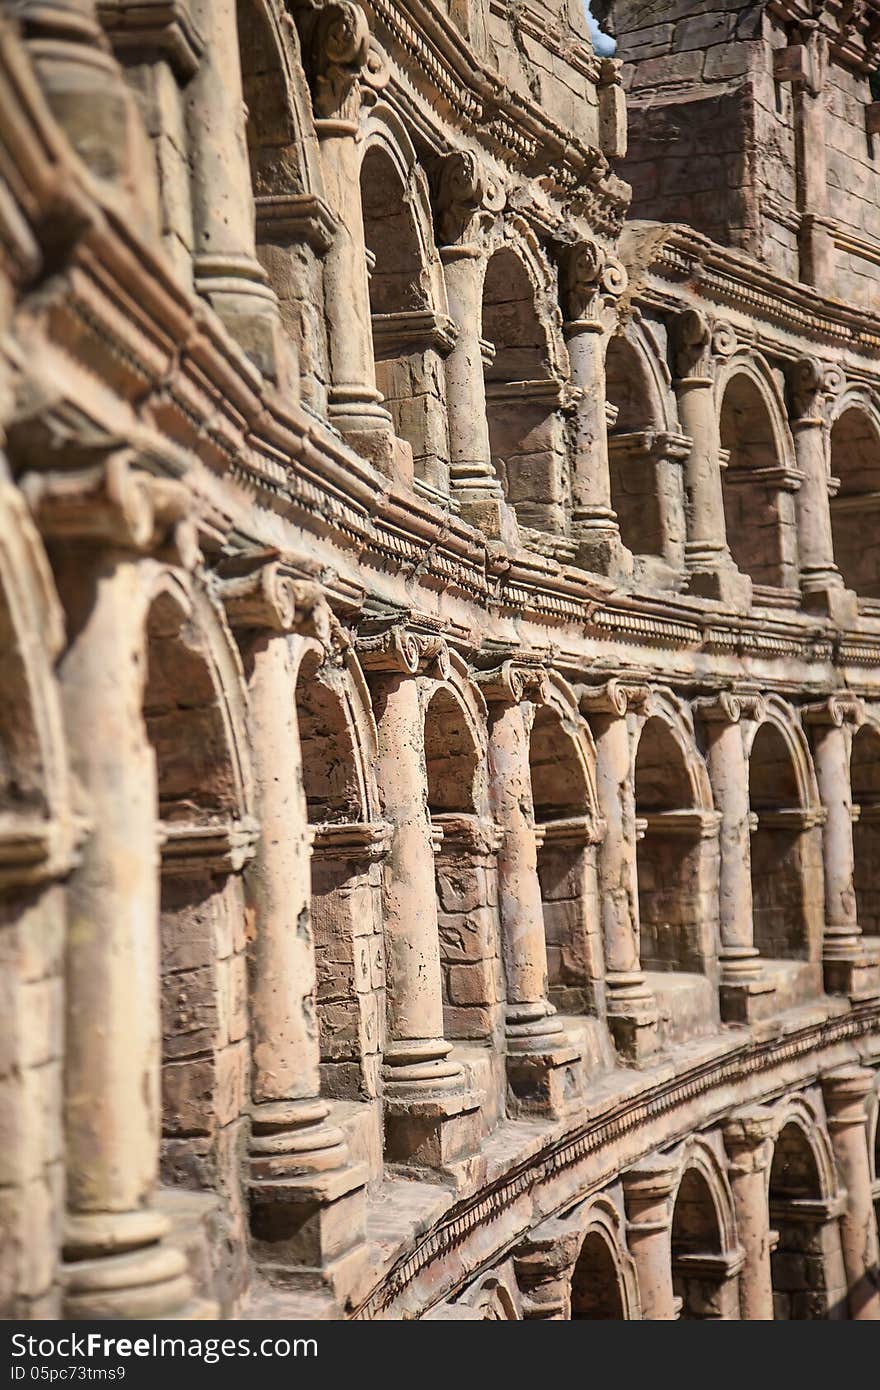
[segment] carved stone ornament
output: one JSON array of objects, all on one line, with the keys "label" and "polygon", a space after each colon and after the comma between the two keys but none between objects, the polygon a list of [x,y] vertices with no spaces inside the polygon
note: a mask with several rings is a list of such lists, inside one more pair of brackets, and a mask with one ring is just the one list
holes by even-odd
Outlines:
[{"label": "carved stone ornament", "polygon": [[721,691],[714,695],[698,698],[694,703],[694,709],[703,721],[710,723],[738,723],[743,718],[760,722],[764,719],[766,711],[766,699],[757,692],[741,692]]},{"label": "carved stone ornament", "polygon": [[841,727],[845,724],[851,724],[856,727],[861,725],[865,718],[865,709],[862,700],[846,691],[830,695],[826,700],[805,705],[801,709],[801,717],[804,724],[822,727]]},{"label": "carved stone ornament", "polygon": [[396,625],[380,633],[357,637],[354,645],[363,670],[392,674],[396,673],[413,675],[432,670],[441,679],[447,679],[450,669],[448,648],[444,639],[438,635],[418,633],[402,625]]},{"label": "carved stone ornament", "polygon": [[490,173],[483,162],[470,150],[456,150],[446,155],[437,167],[435,203],[437,210],[439,238],[442,245],[451,245],[464,239],[472,232],[474,220],[480,212],[495,214],[503,209],[506,199],[505,190],[501,181]]},{"label": "carved stone ornament", "polygon": [[822,365],[815,357],[802,357],[790,365],[788,372],[788,384],[792,419],[802,419],[816,416],[818,412],[818,402],[824,386],[824,377]]},{"label": "carved stone ornament", "polygon": [[647,684],[627,682],[613,677],[603,685],[592,689],[581,689],[579,702],[581,711],[584,715],[594,714],[611,715],[622,718],[631,708],[646,716],[650,714],[652,702],[652,692]]},{"label": "carved stone ornament", "polygon": [[331,613],[317,583],[299,577],[280,561],[276,560],[261,565],[247,574],[222,581],[221,596],[231,628],[280,633],[296,632],[314,637],[327,647],[331,637]]},{"label": "carved stone ornament", "polygon": [[474,671],[473,676],[474,682],[478,685],[487,703],[517,704],[527,700],[534,704],[544,704],[547,698],[547,677],[543,667],[520,664],[514,659],[508,659],[499,666],[487,671]]},{"label": "carved stone ornament", "polygon": [[351,96],[367,64],[370,51],[370,32],[366,16],[362,8],[350,0],[342,0],[320,9],[311,39],[311,68],[314,109],[319,118],[345,117]]}]

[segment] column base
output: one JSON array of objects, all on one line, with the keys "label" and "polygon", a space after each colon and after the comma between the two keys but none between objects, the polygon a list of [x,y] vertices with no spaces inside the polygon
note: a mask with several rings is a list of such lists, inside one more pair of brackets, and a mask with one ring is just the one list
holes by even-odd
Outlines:
[{"label": "column base", "polygon": [[511,1114],[521,1117],[546,1117],[556,1119],[566,1118],[576,1110],[582,1101],[582,1089],[578,1068],[581,1058],[581,1051],[572,1044],[564,1042],[555,1048],[539,1051],[509,1052],[506,1059],[506,1068]]},{"label": "column base", "polygon": [[487,538],[502,541],[511,546],[518,546],[520,541],[518,524],[514,510],[502,497],[486,496],[469,496],[467,492],[456,492],[453,484],[453,494],[459,503],[462,520],[482,532]]},{"label": "column base", "polygon": [[848,996],[855,1002],[868,1000],[880,996],[880,952],[869,950],[860,937],[855,942],[845,947],[842,943],[836,943],[823,953],[823,977],[825,992]]},{"label": "column base", "polygon": [[737,611],[747,611],[751,605],[752,597],[752,582],[749,576],[741,573],[731,562],[720,559],[716,562],[700,562],[687,559],[687,577],[683,592],[698,597],[706,598],[723,603]]},{"label": "column base", "polygon": [[802,583],[802,603],[806,611],[828,617],[839,626],[849,627],[855,623],[858,617],[858,598],[856,594],[843,586],[839,579],[837,583],[827,582]]},{"label": "column base", "polygon": [[776,988],[773,982],[762,975],[760,959],[754,947],[733,948],[721,958],[721,976],[719,986],[719,1001],[721,1020],[726,1023],[748,1024],[768,1017],[773,1010]]},{"label": "column base", "polygon": [[231,336],[249,358],[266,377],[282,386],[288,386],[282,358],[284,340],[277,299],[259,262],[245,255],[230,254],[200,255],[196,258],[194,285],[197,293],[210,304]]},{"label": "column base", "polygon": [[640,971],[609,973],[607,977],[607,1023],[617,1052],[626,1061],[640,1063],[654,1056],[660,1048],[660,1010]]},{"label": "column base", "polygon": [[626,583],[632,580],[634,572],[634,556],[623,544],[615,516],[611,514],[592,521],[573,516],[570,528],[570,539],[575,548],[575,562],[579,567],[615,580],[620,583]]},{"label": "column base", "polygon": [[384,1115],[385,1157],[388,1163],[406,1167],[444,1172],[459,1161],[475,1153],[482,1137],[481,1128],[480,1095],[472,1090],[455,1094],[404,1098],[390,1098],[386,1095]]},{"label": "column base", "polygon": [[185,1254],[161,1242],[169,1227],[167,1220],[151,1210],[125,1213],[101,1213],[69,1216],[65,1230],[63,1280],[63,1316],[70,1320],[200,1318],[217,1316],[217,1308],[205,1310],[204,1300],[194,1300]]},{"label": "column base", "polygon": [[368,1173],[366,1164],[357,1163],[329,1172],[273,1182],[252,1182],[250,1186],[252,1249],[262,1271],[274,1283],[320,1282],[336,1288],[344,1278],[352,1278],[365,1254],[365,1196]]}]

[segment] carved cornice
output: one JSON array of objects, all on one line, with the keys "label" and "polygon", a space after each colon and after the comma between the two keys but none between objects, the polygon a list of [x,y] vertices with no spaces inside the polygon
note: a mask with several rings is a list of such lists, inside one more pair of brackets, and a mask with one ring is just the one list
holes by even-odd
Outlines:
[{"label": "carved cornice", "polygon": [[181,81],[186,82],[197,72],[204,48],[204,40],[192,18],[187,0],[111,0],[110,4],[98,0],[97,13],[102,26],[110,39],[114,53],[121,62],[146,63],[158,56],[167,60]]},{"label": "carved cornice", "polygon": [[339,225],[324,200],[315,194],[286,194],[260,195],[255,197],[257,243],[289,244],[303,243],[308,245],[319,255],[323,255],[330,249]]}]

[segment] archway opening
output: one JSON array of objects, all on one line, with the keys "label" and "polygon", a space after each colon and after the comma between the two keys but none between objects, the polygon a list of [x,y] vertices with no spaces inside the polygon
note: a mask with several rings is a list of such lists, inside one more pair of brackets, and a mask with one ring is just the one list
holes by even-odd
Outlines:
[{"label": "archway opening", "polygon": [[654,386],[642,353],[622,334],[611,337],[606,354],[606,396],[609,407],[608,444],[612,507],[616,513],[623,543],[640,560],[647,576],[657,576],[657,561],[664,561],[676,570],[682,566],[684,550],[684,504],[681,462],[662,427]]},{"label": "archway opening", "polygon": [[703,816],[695,804],[694,790],[681,744],[665,720],[655,716],[646,720],[639,742],[635,767],[637,854],[641,964],[648,971],[704,972],[715,947],[712,933],[713,915],[706,891],[706,845],[703,836]]},{"label": "archway opening", "polygon": [[727,456],[722,485],[727,541],[736,565],[751,578],[756,588],[798,590],[796,520],[793,491],[794,481],[787,475],[778,448],[767,404],[754,379],[740,371],[731,378],[725,390],[720,417],[721,445]]},{"label": "archway opening", "polygon": [[832,477],[839,479],[839,489],[831,501],[832,532],[835,561],[847,586],[865,599],[880,600],[880,542],[877,538],[877,521],[880,514],[880,436],[871,416],[857,407],[849,407],[833,424],[830,439]]},{"label": "archway opening", "polygon": [[[241,769],[238,764],[230,708],[221,673],[223,632],[212,631],[183,597],[164,592],[155,600],[149,614],[144,720],[157,772],[159,845],[161,858],[160,917],[162,1053],[161,1076],[162,1137],[160,1155],[160,1179],[169,1186],[224,1193],[229,1223],[244,1222],[237,1152],[248,1103],[248,1045],[246,917],[242,870],[253,849],[255,828],[243,814]],[[232,1288],[241,1289],[246,1278],[246,1250],[239,1240],[230,1239]]]},{"label": "archway opening", "polygon": [[332,1097],[354,1099],[376,1096],[382,1038],[379,1022],[384,1013],[383,956],[379,866],[375,861],[373,833],[367,814],[360,759],[343,673],[323,664],[323,655],[308,651],[298,668],[295,697],[302,763],[302,775],[311,841],[310,916],[315,952],[322,1093]]},{"label": "archway opening", "polygon": [[607,1237],[599,1230],[591,1230],[585,1237],[572,1275],[571,1294],[571,1320],[627,1320],[620,1275],[615,1258]]},{"label": "archway opening", "polygon": [[415,477],[444,497],[449,494],[449,452],[442,355],[453,346],[432,306],[426,250],[420,238],[414,210],[414,192],[405,185],[389,154],[377,144],[367,150],[361,169],[361,194],[368,265],[373,350],[377,385],[392,416],[395,434],[411,448]]},{"label": "archway opening", "polygon": [[829,1219],[815,1154],[800,1124],[790,1120],[782,1129],[776,1141],[769,1179],[769,1193],[772,1251],[771,1258],[774,1316],[775,1320],[818,1320],[830,1318],[846,1318],[846,1281],[843,1267],[837,1219]]},{"label": "archway opening", "polygon": [[673,1288],[680,1305],[680,1317],[684,1320],[731,1320],[737,1317],[737,1282],[728,1275],[728,1264],[715,1203],[706,1176],[694,1166],[684,1172],[676,1195],[671,1232],[671,1251]]},{"label": "archway opening", "polygon": [[501,1020],[496,870],[491,828],[485,815],[482,772],[483,758],[461,701],[447,686],[439,686],[431,698],[426,711],[424,733],[428,805],[434,839],[437,910],[443,984],[444,1030],[446,1038],[487,1041],[496,1036]]},{"label": "archway opening", "polygon": [[865,724],[854,734],[851,755],[851,779],[853,806],[854,887],[856,898],[858,920],[864,934],[873,937],[880,936],[880,731],[873,725]]},{"label": "archway opening", "polygon": [[601,979],[602,961],[594,852],[591,846],[593,820],[586,774],[578,746],[557,710],[549,705],[538,705],[531,728],[529,749],[532,796],[536,826],[537,859],[547,951],[549,999],[559,1011],[576,1015],[596,1012]]},{"label": "archway opening", "polygon": [[505,246],[492,255],[485,274],[482,307],[482,341],[487,415],[492,461],[506,498],[513,505],[520,526],[561,535],[565,525],[565,455],[563,425],[558,409],[560,384],[552,375],[547,336],[536,309],[535,292],[523,262],[513,249]]},{"label": "archway opening", "polygon": [[811,900],[809,867],[818,851],[821,866],[821,844],[814,846],[805,825],[804,809],[792,751],[778,726],[766,721],[757,732],[749,761],[750,808],[752,813],[751,860],[754,942],[760,954],[769,959],[809,959],[812,918],[822,905]]}]

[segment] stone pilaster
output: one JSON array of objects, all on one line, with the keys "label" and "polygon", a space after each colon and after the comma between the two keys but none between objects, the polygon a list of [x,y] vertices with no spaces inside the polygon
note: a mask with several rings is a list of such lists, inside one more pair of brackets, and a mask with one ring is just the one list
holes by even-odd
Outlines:
[{"label": "stone pilaster", "polygon": [[632,577],[633,557],[622,543],[617,518],[612,506],[605,411],[606,399],[605,356],[609,332],[616,321],[615,300],[627,286],[625,268],[607,256],[595,242],[583,240],[565,249],[561,263],[561,283],[565,317],[564,332],[569,355],[572,388],[576,391],[570,470],[571,508],[570,535],[576,546],[576,561],[589,569],[621,580]]},{"label": "stone pilaster", "polygon": [[772,1111],[761,1106],[735,1111],[723,1125],[723,1135],[728,1157],[728,1175],[733,1193],[737,1234],[744,1253],[744,1261],[740,1276],[740,1308],[743,1320],[774,1320],[770,1256],[771,1252],[767,1187],[769,1167],[772,1161],[775,1123]]},{"label": "stone pilaster", "polygon": [[385,820],[391,824],[391,848],[384,867],[383,903],[388,979],[387,1038],[384,1061],[386,1158],[416,1166],[443,1167],[466,1154],[476,1144],[479,1098],[468,1090],[461,1065],[449,1056],[452,1045],[444,1038],[442,983],[432,832],[427,802],[427,779],[424,748],[424,711],[417,678],[419,672],[437,663],[442,671],[448,658],[443,642],[396,627],[359,640],[358,653],[370,680],[378,729],[377,783]]},{"label": "stone pilaster", "polygon": [[825,894],[825,925],[823,939],[823,965],[826,988],[833,992],[856,994],[878,992],[877,963],[868,957],[858,920],[854,884],[853,811],[850,774],[850,761],[853,729],[863,721],[864,711],[861,701],[844,691],[823,701],[802,707],[801,718],[809,730],[821,802],[826,814],[822,831]]},{"label": "stone pilaster", "polygon": [[869,1067],[849,1066],[826,1074],[821,1079],[829,1132],[837,1166],[846,1189],[846,1198],[840,1218],[841,1245],[847,1280],[849,1313],[852,1320],[880,1320],[880,1262],[876,1219],[873,1204],[870,1164],[868,1151],[866,1099],[873,1090],[876,1075]]},{"label": "stone pilaster", "polygon": [[753,930],[750,849],[750,814],[748,769],[741,722],[743,717],[761,722],[764,702],[760,695],[724,693],[696,701],[695,711],[704,724],[707,764],[715,803],[721,814],[719,883],[720,963],[720,1000],[722,1019],[733,1022],[747,1022],[766,1013],[774,987],[763,980]]},{"label": "stone pilaster", "polygon": [[184,1255],[164,1242],[169,1222],[155,1207],[160,1139],[159,868],[156,767],[143,716],[149,586],[143,567],[183,524],[188,500],[179,484],[138,472],[126,450],[79,474],[27,475],[22,484],[44,536],[60,543],[53,557],[57,587],[66,609],[69,639],[58,669],[72,773],[80,789],[89,828],[68,884],[64,1105],[67,1210],[63,1234],[64,1316],[71,1319],[157,1318],[217,1315],[205,1305],[195,1314]]},{"label": "stone pilaster", "polygon": [[471,151],[452,151],[440,162],[434,186],[448,307],[457,332],[456,342],[445,362],[447,416],[449,431],[451,492],[460,505],[464,519],[478,526],[491,538],[516,540],[516,522],[492,463],[487,419],[482,336],[482,291],[489,251],[486,232],[505,202],[504,190]]},{"label": "stone pilaster", "polygon": [[505,1026],[508,1082],[521,1107],[526,1111],[559,1115],[569,1112],[578,1099],[574,1068],[578,1055],[548,999],[547,958],[542,900],[537,868],[537,853],[529,755],[531,707],[544,702],[544,671],[507,662],[495,670],[474,675],[489,706],[489,781],[492,812],[503,837],[498,856],[499,908],[507,994]]},{"label": "stone pilaster", "polygon": [[714,382],[716,359],[731,352],[734,343],[729,329],[722,325],[713,327],[702,313],[691,308],[678,314],[671,327],[675,389],[682,432],[690,439],[690,450],[685,466],[687,529],[685,556],[689,592],[747,609],[751,596],[751,581],[735,567],[727,544],[721,480],[720,437],[715,399]]},{"label": "stone pilaster", "polygon": [[371,46],[368,22],[363,9],[351,0],[341,0],[304,15],[303,47],[311,88],[320,153],[324,195],[337,228],[324,259],[324,299],[330,367],[329,418],[353,445],[387,468],[390,464],[393,437],[391,418],[376,387],[368,277],[360,183],[360,117],[364,91],[381,86],[388,77]]},{"label": "stone pilaster", "polygon": [[672,1198],[678,1182],[678,1168],[664,1159],[644,1162],[622,1175],[627,1221],[628,1245],[636,1266],[643,1320],[677,1320],[678,1310],[672,1280],[671,1248]]},{"label": "stone pilaster", "polygon": [[270,561],[224,581],[222,594],[231,626],[238,632],[248,684],[254,770],[261,832],[247,881],[255,915],[251,948],[252,1094],[249,1175],[252,1229],[257,1257],[273,1277],[284,1277],[286,1270],[308,1268],[333,1281],[362,1254],[366,1168],[351,1162],[343,1132],[330,1121],[330,1105],[320,1097],[318,1032],[315,1023],[316,969],[310,914],[311,890],[310,843],[297,721],[290,633],[303,642],[329,636],[330,614],[315,585],[298,579],[279,562]]},{"label": "stone pilaster", "polygon": [[857,617],[857,598],[846,586],[834,560],[829,490],[831,482],[828,458],[828,429],[822,406],[826,375],[821,363],[813,358],[801,358],[790,366],[788,376],[789,412],[797,467],[803,476],[797,495],[797,528],[800,583],[804,604],[809,609],[826,614],[841,623],[851,623]]},{"label": "stone pilaster", "polygon": [[192,17],[205,42],[197,71],[188,86],[185,103],[192,169],[194,284],[197,291],[211,304],[229,332],[260,370],[286,387],[282,365],[282,335],[277,299],[255,254],[255,216],[247,142],[235,0],[192,0]]},{"label": "stone pilaster", "polygon": [[605,951],[608,1023],[620,1053],[636,1061],[649,1056],[659,1047],[659,1011],[640,964],[639,913],[636,850],[637,835],[634,778],[634,744],[638,729],[650,713],[650,693],[647,687],[611,679],[605,686],[580,692],[580,709],[588,716],[596,738],[597,758],[597,795],[606,830],[598,855],[599,894]]}]

